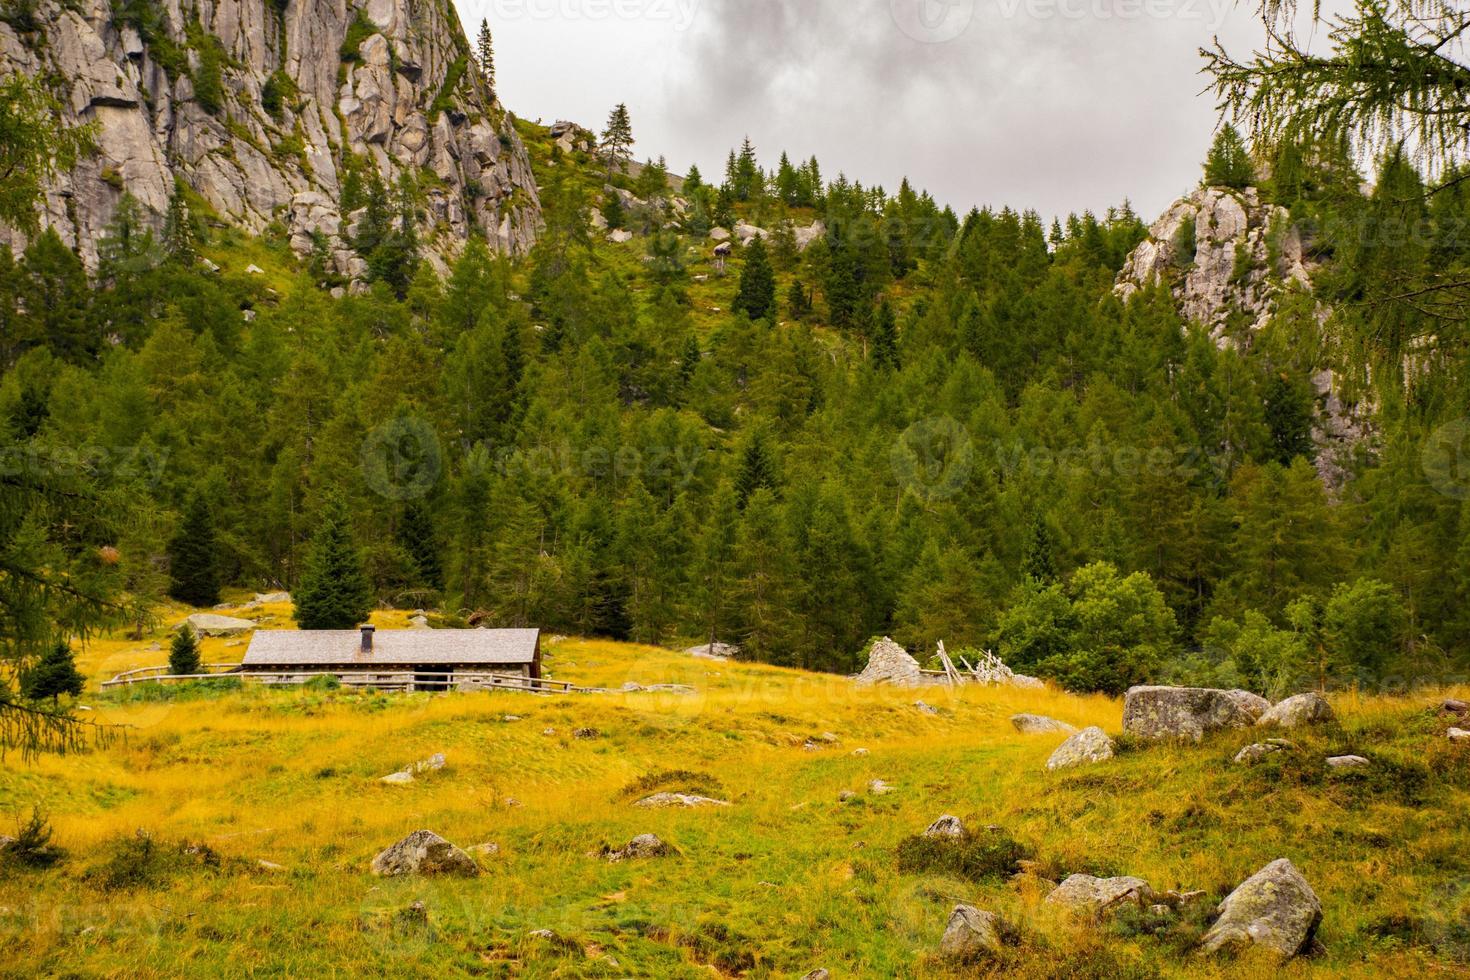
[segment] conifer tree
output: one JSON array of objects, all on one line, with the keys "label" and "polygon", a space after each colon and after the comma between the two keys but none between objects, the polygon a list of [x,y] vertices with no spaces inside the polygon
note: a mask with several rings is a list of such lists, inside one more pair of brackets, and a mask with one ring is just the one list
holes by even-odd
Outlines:
[{"label": "conifer tree", "polygon": [[84,691],[85,677],[76,669],[74,654],[69,643],[59,639],[41,658],[38,663],[22,674],[22,692],[29,699],[35,701],[51,699],[55,704],[63,694],[78,696]]},{"label": "conifer tree", "polygon": [[762,237],[757,235],[745,249],[745,261],[741,273],[737,294],[731,308],[735,312],[744,312],[753,320],[759,320],[774,312],[776,285],[774,275]]},{"label": "conifer tree", "polygon": [[296,619],[300,629],[352,629],[367,620],[374,606],[374,599],[360,554],[351,535],[347,510],[340,496],[334,493],[326,501],[312,540],[303,576],[294,594]]},{"label": "conifer tree", "polygon": [[625,104],[620,103],[611,111],[607,125],[602,135],[601,145],[607,164],[607,171],[609,178],[615,166],[625,173],[631,154],[631,149],[635,142],[632,131],[628,110]]},{"label": "conifer tree", "polygon": [[165,217],[164,234],[165,250],[171,260],[185,267],[191,267],[197,263],[198,255],[193,220],[181,187],[176,184],[174,191],[169,200]]},{"label": "conifer tree", "polygon": [[189,504],[178,530],[168,546],[170,573],[169,595],[176,600],[198,607],[212,606],[219,602],[219,584],[214,520],[208,503],[201,494],[195,494]]},{"label": "conifer tree", "polygon": [[477,59],[481,75],[493,101],[495,97],[495,69],[492,37],[487,19],[482,19],[477,38]]},{"label": "conifer tree", "polygon": [[191,626],[185,622],[176,633],[171,642],[168,664],[170,674],[178,676],[194,675],[201,672],[201,655],[198,640]]},{"label": "conifer tree", "polygon": [[900,366],[898,350],[898,341],[895,317],[889,302],[885,299],[881,302],[875,318],[870,356],[875,367],[890,370],[898,370]]},{"label": "conifer tree", "polygon": [[625,223],[625,210],[622,204],[621,195],[615,192],[611,192],[605,195],[605,199],[601,209],[601,213],[609,229],[614,230],[622,229]]},{"label": "conifer tree", "polygon": [[1025,579],[1044,585],[1054,582],[1057,578],[1057,572],[1055,552],[1056,548],[1054,534],[1041,512],[1037,511],[1033,515],[1028,529],[1022,563],[1022,573]]},{"label": "conifer tree", "polygon": [[443,588],[443,575],[438,543],[430,514],[420,500],[408,500],[397,528],[398,544],[411,559],[417,573],[417,584],[437,590]]},{"label": "conifer tree", "polygon": [[776,484],[775,468],[766,444],[766,438],[763,432],[756,430],[749,438],[742,453],[741,463],[735,482],[736,506],[743,511],[750,497],[759,489],[775,490]]},{"label": "conifer tree", "polygon": [[1206,186],[1223,187],[1234,189],[1242,189],[1254,183],[1254,172],[1248,149],[1237,130],[1227,122],[1218,132],[1212,144],[1206,160],[1204,182]]}]

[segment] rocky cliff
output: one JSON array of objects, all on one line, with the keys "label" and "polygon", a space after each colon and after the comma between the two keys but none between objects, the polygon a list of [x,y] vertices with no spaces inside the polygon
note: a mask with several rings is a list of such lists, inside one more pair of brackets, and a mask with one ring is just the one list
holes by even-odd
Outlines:
[{"label": "rocky cliff", "polygon": [[324,236],[337,270],[354,276],[362,263],[343,241],[352,218],[340,209],[348,173],[378,174],[390,187],[405,170],[416,178],[424,200],[421,233],[433,259],[453,254],[475,227],[501,252],[523,252],[533,242],[541,212],[525,150],[504,110],[484,88],[451,0],[38,0],[29,24],[0,23],[0,73],[19,71],[40,79],[61,99],[68,122],[96,121],[99,151],[48,193],[43,219],[92,262],[97,239],[125,190],[158,216],[166,209],[175,176],[194,188],[222,218],[254,232],[283,228],[298,252],[310,251],[314,232]]},{"label": "rocky cliff", "polygon": [[[1149,228],[1148,236],[1130,254],[1117,278],[1114,291],[1124,299],[1148,284],[1167,283],[1185,319],[1205,325],[1218,344],[1249,344],[1252,334],[1267,324],[1284,294],[1295,289],[1311,293],[1311,265],[1304,253],[1302,237],[1285,208],[1263,202],[1255,188],[1234,189],[1205,186],[1178,200]],[[1318,470],[1329,487],[1337,487],[1346,479],[1349,457],[1371,438],[1371,407],[1344,402],[1329,365],[1320,365],[1312,380],[1319,400],[1315,431]],[[1331,309],[1317,302],[1316,318],[1326,324]]]}]

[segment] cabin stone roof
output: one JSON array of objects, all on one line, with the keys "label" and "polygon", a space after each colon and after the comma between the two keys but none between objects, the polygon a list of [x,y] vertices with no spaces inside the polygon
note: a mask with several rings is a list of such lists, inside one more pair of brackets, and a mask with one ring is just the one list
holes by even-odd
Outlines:
[{"label": "cabin stone roof", "polygon": [[536,662],[539,630],[531,629],[421,629],[373,631],[371,649],[364,651],[361,630],[256,630],[241,664],[244,669],[295,666],[481,665],[522,665]]}]

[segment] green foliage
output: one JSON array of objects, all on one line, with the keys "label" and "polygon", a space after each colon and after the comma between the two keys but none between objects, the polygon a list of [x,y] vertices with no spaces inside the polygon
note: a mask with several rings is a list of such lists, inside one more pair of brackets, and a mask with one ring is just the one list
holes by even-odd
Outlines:
[{"label": "green foliage", "polygon": [[915,835],[902,839],[895,850],[900,872],[912,874],[931,874],[971,881],[1008,878],[1019,871],[1019,862],[1030,857],[1030,851],[999,828],[987,828],[978,832],[967,830],[957,837]]},{"label": "green foliage", "polygon": [[1214,187],[1221,187],[1238,190],[1252,185],[1255,179],[1249,151],[1239,133],[1233,126],[1227,123],[1220,128],[1211,147],[1204,166],[1204,185]]},{"label": "green foliage", "polygon": [[261,107],[274,118],[279,119],[282,114],[282,110],[297,98],[298,92],[294,81],[289,74],[281,68],[269,75],[262,88],[261,97]]},{"label": "green foliage", "polygon": [[374,604],[373,594],[364,570],[361,556],[352,540],[346,508],[340,496],[332,495],[323,506],[300,583],[294,591],[296,620],[301,629],[353,629],[368,619]]},{"label": "green foliage", "polygon": [[744,312],[753,320],[763,319],[775,311],[776,284],[773,270],[762,238],[758,236],[745,248],[744,259],[738,289],[732,308],[733,312]]},{"label": "green foliage", "polygon": [[438,115],[455,107],[459,87],[469,67],[468,56],[462,54],[453,61],[446,70],[444,81],[430,105],[429,117],[432,122]]},{"label": "green foliage", "polygon": [[51,699],[54,703],[63,695],[80,696],[84,690],[85,678],[76,667],[74,654],[69,643],[59,639],[22,677],[22,691],[27,698],[36,701]]},{"label": "green foliage", "polygon": [[199,493],[190,500],[183,519],[168,547],[170,574],[169,595],[176,600],[200,607],[209,607],[219,602],[220,589],[216,537],[212,510],[207,500]]},{"label": "green foliage", "polygon": [[27,869],[41,869],[53,866],[65,857],[65,851],[52,842],[53,830],[46,816],[38,806],[33,806],[29,817],[19,822],[13,839],[0,850],[0,867],[11,867]]},{"label": "green foliage", "polygon": [[350,63],[359,61],[361,57],[359,49],[367,38],[380,32],[377,27],[369,18],[365,7],[358,7],[355,12],[354,19],[349,25],[339,50],[340,61]]},{"label": "green foliage", "polygon": [[201,673],[201,660],[199,644],[192,628],[186,623],[178,629],[171,642],[168,664],[170,674],[180,676],[192,675]]}]

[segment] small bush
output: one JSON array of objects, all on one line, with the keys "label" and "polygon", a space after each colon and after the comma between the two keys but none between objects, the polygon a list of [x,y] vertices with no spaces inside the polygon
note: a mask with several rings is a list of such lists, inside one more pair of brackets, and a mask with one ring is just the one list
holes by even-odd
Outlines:
[{"label": "small bush", "polygon": [[368,37],[379,32],[377,28],[367,16],[364,9],[359,8],[353,22],[349,27],[339,51],[340,60],[344,62],[355,62],[360,60],[359,48]]},{"label": "small bush", "polygon": [[63,858],[65,852],[51,843],[53,831],[46,818],[39,808],[33,808],[30,817],[18,825],[15,840],[0,850],[0,863],[10,866],[34,869],[48,867],[55,864]]},{"label": "small bush", "polygon": [[1019,862],[1029,857],[1029,850],[998,828],[977,832],[967,831],[959,837],[930,837],[915,835],[902,840],[896,849],[899,871],[907,873],[929,873],[970,880],[1011,876],[1019,871]]},{"label": "small bush", "polygon": [[131,837],[118,838],[111,846],[111,852],[107,859],[87,872],[85,878],[106,891],[113,891],[160,886],[189,868],[221,869],[224,865],[224,858],[206,844],[182,842],[171,844],[157,842],[145,831],[140,829]]},{"label": "small bush", "polygon": [[319,691],[338,691],[342,686],[340,679],[336,675],[328,674],[313,676],[302,685],[302,690]]}]

